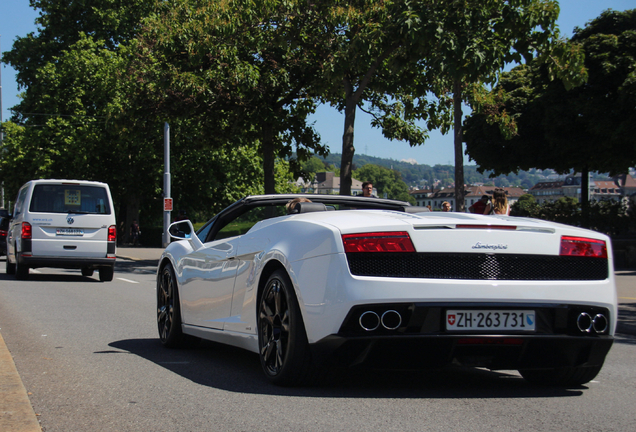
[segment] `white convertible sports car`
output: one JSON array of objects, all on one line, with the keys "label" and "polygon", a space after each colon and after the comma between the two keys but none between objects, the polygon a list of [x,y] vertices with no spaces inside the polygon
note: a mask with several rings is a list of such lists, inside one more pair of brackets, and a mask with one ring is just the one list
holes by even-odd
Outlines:
[{"label": "white convertible sports car", "polygon": [[278,385],[295,385],[309,382],[317,370],[327,365],[392,369],[437,368],[454,365],[518,370],[525,379],[535,383],[566,386],[585,384],[598,374],[611,347],[617,321],[617,298],[609,237],[596,232],[533,219],[453,213],[432,212],[397,201],[359,197],[303,195],[313,202],[299,202],[289,215],[284,206],[299,195],[269,195],[241,198],[212,219],[195,234],[191,221],[176,222],[169,229],[174,240],[164,251],[158,266],[157,316],[160,341],[167,347],[190,345],[202,338],[237,346],[258,353],[266,378]]}]

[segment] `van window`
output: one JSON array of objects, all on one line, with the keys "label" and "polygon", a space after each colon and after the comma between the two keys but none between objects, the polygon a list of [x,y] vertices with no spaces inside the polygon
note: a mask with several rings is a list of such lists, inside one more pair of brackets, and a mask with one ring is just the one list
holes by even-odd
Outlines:
[{"label": "van window", "polygon": [[59,184],[40,184],[34,186],[30,207],[30,212],[63,213],[111,214],[111,211],[107,193],[105,188],[96,186]]},{"label": "van window", "polygon": [[24,208],[25,201],[28,190],[28,187],[25,186],[20,190],[15,204],[13,217],[16,217],[22,213]]}]

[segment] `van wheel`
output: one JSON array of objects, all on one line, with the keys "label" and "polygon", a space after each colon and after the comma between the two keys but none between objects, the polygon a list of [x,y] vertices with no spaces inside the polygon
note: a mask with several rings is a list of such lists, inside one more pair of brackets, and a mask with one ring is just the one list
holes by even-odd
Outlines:
[{"label": "van wheel", "polygon": [[82,276],[89,277],[90,277],[93,275],[94,271],[94,269],[87,267],[83,267],[82,266],[81,271]]},{"label": "van wheel", "polygon": [[9,259],[7,256],[6,265],[6,274],[10,275],[14,275],[16,270],[16,266],[15,263],[11,263],[10,264]]},{"label": "van wheel", "polygon": [[15,269],[15,273],[16,279],[20,280],[24,280],[28,279],[29,271],[29,267],[24,265],[25,264],[20,264],[18,259],[16,259]]},{"label": "van wheel", "polygon": [[99,270],[99,278],[101,282],[109,282],[113,280],[114,270],[115,269],[111,266],[107,267],[100,267]]}]

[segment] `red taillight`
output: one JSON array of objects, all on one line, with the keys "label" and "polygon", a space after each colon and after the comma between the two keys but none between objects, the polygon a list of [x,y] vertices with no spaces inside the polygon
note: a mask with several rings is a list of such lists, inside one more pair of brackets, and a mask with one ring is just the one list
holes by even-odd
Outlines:
[{"label": "red taillight", "polygon": [[0,230],[0,237],[6,237],[7,233],[7,231],[5,230]]},{"label": "red taillight", "polygon": [[24,239],[32,239],[32,227],[30,223],[26,222],[22,222],[21,231],[21,238]]},{"label": "red taillight", "polygon": [[108,242],[115,242],[116,240],[116,227],[115,225],[111,225],[108,229]]},{"label": "red taillight", "polygon": [[345,251],[346,253],[355,252],[416,252],[408,232],[378,232],[375,233],[346,234],[342,235]]},{"label": "red taillight", "polygon": [[565,256],[583,256],[590,257],[607,258],[607,247],[605,241],[579,237],[561,236],[560,255]]}]

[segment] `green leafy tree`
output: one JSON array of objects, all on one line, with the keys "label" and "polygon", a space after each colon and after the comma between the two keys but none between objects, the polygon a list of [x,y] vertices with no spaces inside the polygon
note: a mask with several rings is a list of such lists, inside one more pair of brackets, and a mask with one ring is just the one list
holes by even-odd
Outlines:
[{"label": "green leafy tree", "polygon": [[353,172],[353,177],[362,181],[371,181],[378,192],[378,197],[384,197],[385,193],[387,198],[405,201],[415,204],[415,199],[409,193],[408,187],[403,181],[399,172],[375,165],[371,164],[367,164]]},{"label": "green leafy tree", "polygon": [[[636,68],[636,9],[623,12],[607,11],[588,23],[584,29],[576,28],[570,44],[585,52],[585,68],[588,78],[585,84],[568,90],[562,82],[552,80],[546,66],[536,61],[516,68],[503,76],[501,82],[491,91],[492,102],[485,111],[473,114],[466,124],[467,153],[479,164],[481,170],[492,170],[494,174],[537,168],[544,169],[551,168],[562,174],[573,169],[582,173],[584,192],[588,187],[588,172],[595,171],[617,174],[625,172],[636,163],[636,86],[634,76]],[[514,120],[512,130],[503,129],[492,119],[497,117],[507,117]],[[587,194],[582,194],[583,208],[587,209]]]},{"label": "green leafy tree", "polygon": [[[32,0],[31,5],[41,11],[36,21],[40,31],[17,39],[11,50],[3,54],[3,60],[16,68],[19,88],[24,89],[21,102],[13,108],[12,122],[24,127],[23,133],[17,135],[4,149],[6,157],[2,160],[2,176],[20,182],[39,177],[78,178],[106,181],[110,184],[119,214],[128,212],[131,218],[137,216],[140,200],[143,196],[155,196],[153,182],[144,177],[139,181],[138,173],[147,169],[145,164],[150,164],[155,151],[145,151],[154,144],[147,138],[152,135],[148,129],[141,131],[130,141],[126,141],[111,118],[113,98],[122,87],[116,73],[126,59],[118,55],[119,47],[139,29],[142,17],[150,13],[155,4],[137,0],[124,2],[117,0],[78,1],[60,0]],[[10,135],[13,129],[5,125]],[[138,154],[147,156],[137,159]]]},{"label": "green leafy tree", "polygon": [[342,1],[334,0],[321,3],[322,15],[327,18],[323,26],[331,31],[326,38],[333,53],[325,62],[324,82],[318,91],[322,99],[344,113],[344,127],[340,168],[340,195],[350,195],[354,152],[354,128],[357,109],[364,109],[373,116],[372,126],[380,127],[387,138],[407,141],[412,145],[422,144],[427,136],[426,131],[417,126],[416,120],[428,117],[431,122],[437,121],[437,110],[423,97],[429,89],[425,74],[419,73],[421,66],[417,61],[423,57],[423,52],[433,48],[424,38],[420,38],[417,29],[426,14],[428,2],[379,2],[372,0]]},{"label": "green leafy tree", "polygon": [[[158,115],[181,119],[197,119],[201,127],[198,139],[210,149],[251,144],[258,149],[263,161],[264,187],[266,194],[275,192],[275,162],[277,158],[288,158],[294,149],[299,160],[306,159],[315,152],[322,155],[326,152],[312,126],[307,123],[307,118],[316,108],[307,88],[320,73],[322,51],[313,49],[312,55],[307,55],[308,49],[319,46],[319,38],[306,23],[316,19],[315,7],[303,1],[284,2],[279,0],[246,1],[242,0],[200,2],[193,0],[170,0],[162,3],[161,12],[146,21],[143,31],[131,46],[131,56],[135,57],[130,70],[132,79]],[[292,169],[299,171],[297,163],[292,161]]]},{"label": "green leafy tree", "polygon": [[529,194],[525,194],[520,196],[518,200],[511,206],[511,215],[515,216],[519,216],[537,218],[539,214],[539,209],[540,207],[533,195]]},{"label": "green leafy tree", "polygon": [[552,74],[570,82],[578,82],[581,78],[576,65],[580,58],[575,50],[567,50],[558,38],[558,31],[555,24],[559,11],[558,2],[549,0],[455,0],[450,7],[445,1],[442,7],[433,7],[428,15],[427,36],[435,41],[436,49],[424,60],[429,68],[428,73],[434,74],[439,80],[436,93],[441,103],[452,108],[455,158],[455,192],[459,211],[464,211],[464,178],[463,165],[462,102],[466,101],[475,106],[480,105],[479,93],[473,94],[483,83],[490,84],[495,82],[506,64],[528,60],[537,54]]},{"label": "green leafy tree", "polygon": [[316,173],[320,172],[329,171],[333,171],[333,169],[327,169],[326,165],[320,158],[316,156],[312,156],[311,158],[301,164],[302,175],[306,182],[310,182],[314,180]]}]

